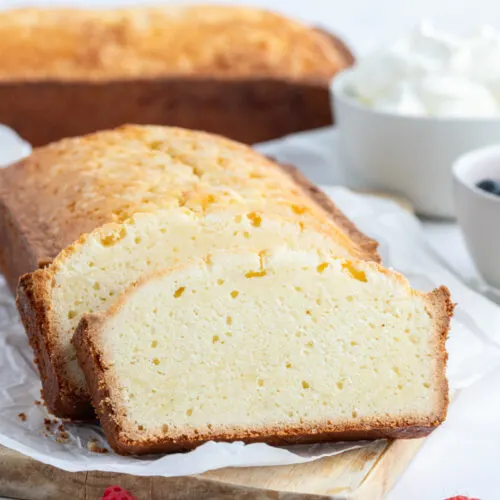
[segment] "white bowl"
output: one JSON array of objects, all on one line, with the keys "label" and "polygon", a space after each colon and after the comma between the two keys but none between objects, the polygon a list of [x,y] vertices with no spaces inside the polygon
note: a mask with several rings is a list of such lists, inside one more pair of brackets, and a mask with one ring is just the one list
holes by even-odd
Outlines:
[{"label": "white bowl", "polygon": [[363,105],[345,92],[351,70],[346,70],[333,79],[330,88],[338,133],[340,161],[351,187],[383,191],[405,197],[411,201],[417,213],[428,216],[449,218],[455,216],[452,192],[452,163],[465,152],[500,141],[500,117],[472,118],[452,118],[409,116],[375,110]]},{"label": "white bowl", "polygon": [[471,152],[461,157],[454,163],[453,168],[455,203],[458,221],[463,231],[468,248],[482,277],[493,286],[500,289],[500,196],[496,196],[478,188],[476,184],[480,181],[486,179],[492,179],[500,181],[500,144]]}]

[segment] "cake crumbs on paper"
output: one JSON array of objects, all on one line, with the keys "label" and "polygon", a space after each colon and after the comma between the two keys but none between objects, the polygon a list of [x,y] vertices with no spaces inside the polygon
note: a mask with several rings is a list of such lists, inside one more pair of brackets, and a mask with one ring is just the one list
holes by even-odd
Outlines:
[{"label": "cake crumbs on paper", "polygon": [[23,422],[25,422],[27,419],[26,413],[22,412],[18,414],[18,418]]},{"label": "cake crumbs on paper", "polygon": [[61,443],[67,443],[69,439],[69,434],[65,431],[61,432],[60,431],[56,437],[56,442]]},{"label": "cake crumbs on paper", "polygon": [[56,419],[45,418],[44,421],[45,430],[50,433],[53,434],[53,432],[52,427],[60,422]]},{"label": "cake crumbs on paper", "polygon": [[45,418],[44,421],[44,425],[45,431],[42,432],[43,435],[48,438],[55,437],[55,441],[59,443],[66,443],[69,441],[70,437],[69,433],[66,430],[64,424],[57,419]]},{"label": "cake crumbs on paper", "polygon": [[102,453],[100,454],[108,453],[107,449],[99,445],[97,440],[93,438],[92,438],[88,441],[87,446],[88,450],[95,453]]},{"label": "cake crumbs on paper", "polygon": [[42,405],[42,402],[39,400],[35,400],[33,404],[38,406]]}]

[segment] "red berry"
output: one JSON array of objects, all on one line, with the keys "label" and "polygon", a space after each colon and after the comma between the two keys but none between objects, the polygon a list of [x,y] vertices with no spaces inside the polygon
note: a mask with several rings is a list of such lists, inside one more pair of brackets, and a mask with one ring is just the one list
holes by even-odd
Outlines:
[{"label": "red berry", "polygon": [[112,485],[105,490],[101,500],[137,500],[137,498],[129,492],[120,487],[121,486]]},{"label": "red berry", "polygon": [[477,498],[468,497],[461,495],[457,496],[456,496],[445,499],[446,500],[481,500]]}]

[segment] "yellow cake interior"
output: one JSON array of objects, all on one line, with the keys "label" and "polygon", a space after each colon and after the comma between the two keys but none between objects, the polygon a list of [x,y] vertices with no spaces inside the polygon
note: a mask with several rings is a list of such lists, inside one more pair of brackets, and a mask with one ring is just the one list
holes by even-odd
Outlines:
[{"label": "yellow cake interior", "polygon": [[412,290],[403,277],[376,264],[323,256],[312,250],[297,251],[282,248],[270,253],[245,250],[217,253],[181,266],[144,282],[129,291],[109,312],[102,328],[94,334],[93,341],[100,347],[111,398],[126,416],[128,436],[144,439],[149,434],[175,436],[180,434],[224,432],[236,428],[262,428],[303,423],[313,426],[366,423],[402,418],[426,418],[437,412],[442,398],[442,381],[439,375],[439,337],[436,312],[428,296]]}]

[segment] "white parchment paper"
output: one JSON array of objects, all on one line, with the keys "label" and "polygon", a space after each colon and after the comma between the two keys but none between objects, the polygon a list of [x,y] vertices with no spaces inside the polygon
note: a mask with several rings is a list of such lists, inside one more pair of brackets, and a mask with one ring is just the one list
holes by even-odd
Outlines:
[{"label": "white parchment paper", "polygon": [[[264,444],[222,443],[208,443],[189,453],[136,458],[119,456],[110,451],[104,454],[89,451],[88,443],[95,439],[101,447],[108,448],[99,426],[64,423],[68,438],[61,441],[57,425],[50,425],[51,432],[47,432],[43,420],[49,416],[43,406],[35,405],[34,401],[40,399],[40,382],[32,360],[32,353],[17,315],[14,301],[0,275],[0,443],[43,462],[70,471],[100,470],[142,475],[176,476],[193,474],[228,466],[234,467],[297,464],[362,446],[362,443],[303,445],[286,448],[272,447]],[[419,221],[392,202],[372,197],[355,194],[343,188],[323,187],[347,215],[365,232],[379,241],[384,263],[404,273],[415,287],[425,290],[444,284],[450,288],[453,298],[458,303],[448,346],[450,356],[448,371],[451,386],[456,389],[469,385],[500,364],[500,340],[497,336],[500,319],[500,308],[466,287],[439,260],[426,243]],[[7,158],[14,160],[27,152],[12,134],[0,134],[0,147],[3,162]],[[275,142],[271,151],[267,148],[266,154],[284,155],[293,163],[293,141]],[[306,147],[314,152],[315,143],[312,135]],[[19,417],[20,412],[27,416],[24,422]],[[316,157],[321,158],[322,152],[319,146]],[[331,168],[326,158],[324,168]]]}]

